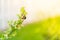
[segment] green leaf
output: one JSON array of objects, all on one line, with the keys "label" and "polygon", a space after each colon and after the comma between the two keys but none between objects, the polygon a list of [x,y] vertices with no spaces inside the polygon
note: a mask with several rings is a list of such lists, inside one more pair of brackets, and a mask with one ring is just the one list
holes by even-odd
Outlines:
[{"label": "green leaf", "polygon": [[20,13],[26,15],[28,13],[26,12],[24,7],[22,7],[20,11],[22,12]]}]

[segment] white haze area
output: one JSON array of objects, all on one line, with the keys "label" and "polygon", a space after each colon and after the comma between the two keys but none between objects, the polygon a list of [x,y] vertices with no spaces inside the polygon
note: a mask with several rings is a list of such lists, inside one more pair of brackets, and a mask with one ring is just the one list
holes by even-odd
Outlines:
[{"label": "white haze area", "polygon": [[0,29],[2,30],[6,28],[7,26],[8,28],[7,23],[7,21],[10,20],[16,20],[17,19],[16,14],[20,13],[20,9],[23,5],[24,6],[28,14],[27,13],[27,18],[23,23],[23,24],[27,24],[32,22],[33,21],[37,21],[37,20],[49,17],[57,15],[60,15],[60,0],[0,0]]}]

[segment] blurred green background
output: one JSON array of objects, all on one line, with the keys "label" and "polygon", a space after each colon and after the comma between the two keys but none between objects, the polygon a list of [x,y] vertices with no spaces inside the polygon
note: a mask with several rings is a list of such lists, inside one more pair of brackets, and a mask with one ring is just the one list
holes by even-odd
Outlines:
[{"label": "blurred green background", "polygon": [[17,35],[16,36],[9,39],[7,40],[60,40],[60,36],[59,38],[60,32],[59,34],[60,26],[60,17],[54,17],[52,18],[44,19],[44,20],[36,22],[26,25],[19,30],[15,31],[17,32]]}]

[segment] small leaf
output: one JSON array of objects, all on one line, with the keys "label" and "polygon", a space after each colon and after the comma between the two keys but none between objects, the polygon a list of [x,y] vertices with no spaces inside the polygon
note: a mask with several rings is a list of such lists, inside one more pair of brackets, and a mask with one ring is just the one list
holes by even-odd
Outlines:
[{"label": "small leaf", "polygon": [[20,13],[26,15],[28,13],[26,12],[24,7],[22,7],[20,11],[22,12]]}]

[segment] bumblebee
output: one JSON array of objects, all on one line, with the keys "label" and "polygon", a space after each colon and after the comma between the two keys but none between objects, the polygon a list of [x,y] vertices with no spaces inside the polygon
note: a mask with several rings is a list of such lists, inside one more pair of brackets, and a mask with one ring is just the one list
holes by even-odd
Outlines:
[{"label": "bumblebee", "polygon": [[26,17],[23,13],[21,16],[21,19],[26,19]]}]

